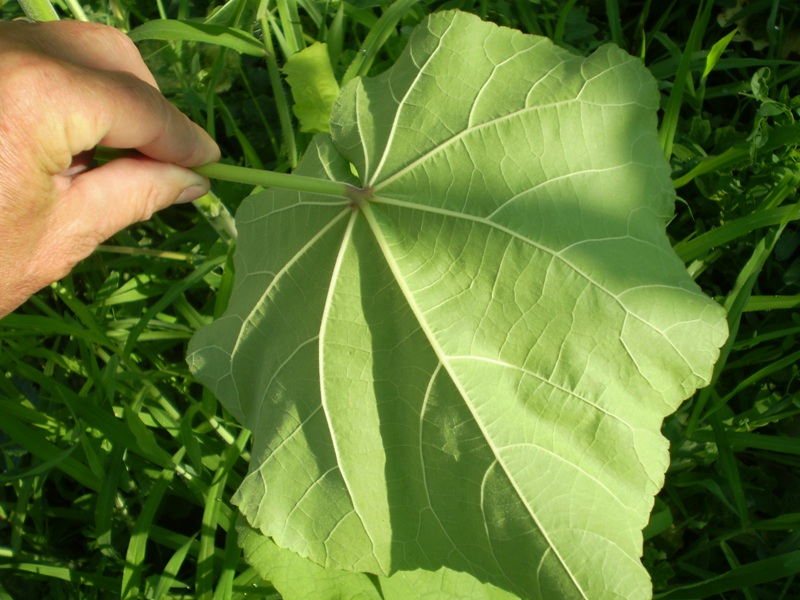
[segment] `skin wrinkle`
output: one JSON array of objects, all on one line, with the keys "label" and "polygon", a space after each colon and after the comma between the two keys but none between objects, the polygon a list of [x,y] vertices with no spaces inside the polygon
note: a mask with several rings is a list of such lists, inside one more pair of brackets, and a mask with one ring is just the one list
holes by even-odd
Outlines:
[{"label": "skin wrinkle", "polygon": [[[75,264],[90,255],[97,245],[128,225],[145,219],[179,199],[185,201],[201,196],[208,188],[208,180],[185,168],[219,160],[219,150],[209,136],[163,97],[132,41],[124,33],[105,25],[60,21],[34,24],[18,22],[0,23],[0,58],[4,67],[0,87],[0,231],[5,242],[0,259],[0,318],[13,310],[33,293],[68,274]],[[96,145],[138,150],[142,155],[116,159],[90,170],[91,155]]]},{"label": "skin wrinkle", "polygon": [[[31,127],[30,111],[31,100],[37,93],[35,83],[39,75],[28,80],[19,76],[23,69],[38,74],[37,62],[21,55],[12,53],[4,64],[4,75],[0,90],[0,110],[7,117],[0,121],[0,167],[4,173],[15,173],[24,172],[25,166],[36,160],[36,154],[44,154],[40,144],[31,150],[21,138]],[[18,178],[12,178],[9,185],[5,181],[0,190],[0,204],[6,214],[4,221],[8,224],[2,228],[4,241],[8,246],[18,248],[30,256],[37,256],[40,252],[33,242],[41,237],[47,228],[46,219],[52,203],[28,203],[23,200],[33,193],[42,198],[51,199],[53,194],[52,182],[35,177],[29,181]],[[22,287],[11,293],[16,296],[33,292],[29,283],[37,276],[26,268],[21,279]],[[0,279],[7,280],[17,278],[15,272],[19,267],[13,262],[0,261]],[[16,94],[3,93],[4,89],[18,90]]]}]

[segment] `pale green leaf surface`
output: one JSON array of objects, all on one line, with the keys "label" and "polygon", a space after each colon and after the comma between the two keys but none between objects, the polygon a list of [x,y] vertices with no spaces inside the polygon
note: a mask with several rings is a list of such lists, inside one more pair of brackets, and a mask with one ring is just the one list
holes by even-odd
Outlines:
[{"label": "pale green leaf surface", "polygon": [[419,570],[411,571],[399,571],[390,577],[323,568],[312,561],[301,557],[295,553],[277,546],[273,541],[241,521],[237,527],[239,545],[243,548],[246,560],[254,565],[259,575],[272,584],[285,600],[381,600],[407,600],[411,598],[418,600],[513,600],[516,596],[488,584],[482,584],[469,575],[444,568],[434,571]]},{"label": "pale green leaf surface", "polygon": [[[389,575],[399,570],[459,570],[525,598],[642,598],[651,596],[649,577],[640,562],[642,533],[668,463],[668,444],[659,431],[662,419],[708,379],[727,333],[724,310],[700,292],[668,244],[664,226],[673,211],[674,192],[656,133],[657,85],[638,60],[609,44],[585,59],[553,46],[548,40],[491,25],[459,12],[433,14],[417,28],[397,64],[380,76],[346,85],[333,111],[330,135],[318,135],[296,173],[348,182],[373,190],[371,200],[355,203],[271,190],[252,196],[238,212],[237,283],[226,315],[194,337],[189,358],[192,368],[254,436],[252,469],[234,498],[249,523],[278,544],[325,567]],[[362,180],[352,180],[351,162]]]}]

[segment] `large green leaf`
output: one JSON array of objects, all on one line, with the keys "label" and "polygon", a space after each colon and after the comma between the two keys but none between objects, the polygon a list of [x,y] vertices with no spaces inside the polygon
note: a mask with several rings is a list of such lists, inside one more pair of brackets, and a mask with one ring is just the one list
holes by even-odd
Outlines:
[{"label": "large green leaf", "polygon": [[387,575],[402,570],[449,568],[527,598],[648,598],[649,578],[640,561],[643,529],[668,463],[668,445],[658,430],[664,417],[707,380],[727,332],[724,311],[699,291],[670,247],[664,228],[673,211],[674,192],[656,134],[657,84],[638,60],[609,44],[585,59],[556,47],[547,40],[491,25],[460,12],[432,14],[414,33],[399,61],[385,74],[346,85],[333,111],[331,133],[317,135],[296,173],[350,183],[364,189],[351,200],[279,191],[256,193],[238,210],[237,284],[225,315],[193,338],[189,359],[192,368],[254,437],[252,468],[234,499],[249,523],[277,543],[325,567]]}]

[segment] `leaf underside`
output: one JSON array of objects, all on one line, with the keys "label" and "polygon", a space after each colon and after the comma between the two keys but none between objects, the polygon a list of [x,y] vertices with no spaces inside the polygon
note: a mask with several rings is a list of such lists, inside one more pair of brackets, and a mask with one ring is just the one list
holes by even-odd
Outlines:
[{"label": "leaf underside", "polygon": [[287,599],[318,600],[344,599],[361,600],[514,600],[515,595],[488,584],[482,584],[468,574],[445,568],[434,571],[421,570],[400,571],[389,577],[332,569],[326,569],[288,550],[280,548],[269,538],[241,522],[241,517],[237,530],[239,545],[243,548],[246,559],[264,579],[270,582]]},{"label": "leaf underside", "polygon": [[385,74],[345,85],[332,113],[331,133],[316,136],[296,173],[371,188],[373,198],[360,203],[278,190],[251,195],[237,214],[236,285],[226,315],[194,336],[188,358],[194,372],[255,437],[250,471],[234,499],[249,524],[282,547],[327,568],[387,575],[401,571],[453,569],[524,598],[649,598],[650,580],[640,561],[643,529],[668,463],[668,445],[659,430],[662,420],[698,387],[706,384],[727,333],[724,310],[700,292],[668,244],[664,225],[673,213],[674,192],[656,133],[657,84],[638,60],[608,44],[584,59],[539,38],[490,24],[457,11],[432,14],[415,30],[402,57]]}]

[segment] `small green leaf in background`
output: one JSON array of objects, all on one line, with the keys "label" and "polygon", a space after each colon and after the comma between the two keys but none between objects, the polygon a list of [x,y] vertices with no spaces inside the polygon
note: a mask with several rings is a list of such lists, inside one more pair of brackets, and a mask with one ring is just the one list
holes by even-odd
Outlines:
[{"label": "small green leaf in background", "polygon": [[[295,174],[357,185],[363,194],[353,199],[275,190],[253,194],[237,213],[236,283],[225,315],[193,337],[188,360],[192,369],[254,437],[250,471],[233,499],[251,526],[278,545],[330,570],[369,573],[378,580],[420,570],[465,574],[523,598],[650,598],[651,581],[641,562],[643,533],[669,461],[668,442],[659,432],[664,418],[697,388],[707,384],[727,333],[725,310],[700,291],[671,247],[664,229],[674,210],[675,192],[657,134],[658,88],[642,62],[609,43],[585,58],[534,37],[456,11],[432,14],[415,29],[403,54],[387,72],[347,83],[332,111],[331,132],[316,135]],[[420,597],[441,592],[421,580],[413,586]]]},{"label": "small green leaf in background", "polygon": [[334,75],[326,43],[315,43],[302,50],[289,56],[283,69],[294,100],[293,111],[300,123],[301,132],[317,133],[330,131],[330,118],[332,107],[339,94],[339,86]]},{"label": "small green leaf in background", "polygon": [[758,69],[751,79],[751,90],[754,98],[760,102],[769,102],[769,82],[771,78],[771,70],[767,67],[763,67]]},{"label": "small green leaf in background", "polygon": [[738,29],[734,29],[714,44],[710,50],[706,58],[706,64],[701,78],[706,79],[713,69],[714,69],[723,53],[726,49],[733,38],[738,33]]}]

